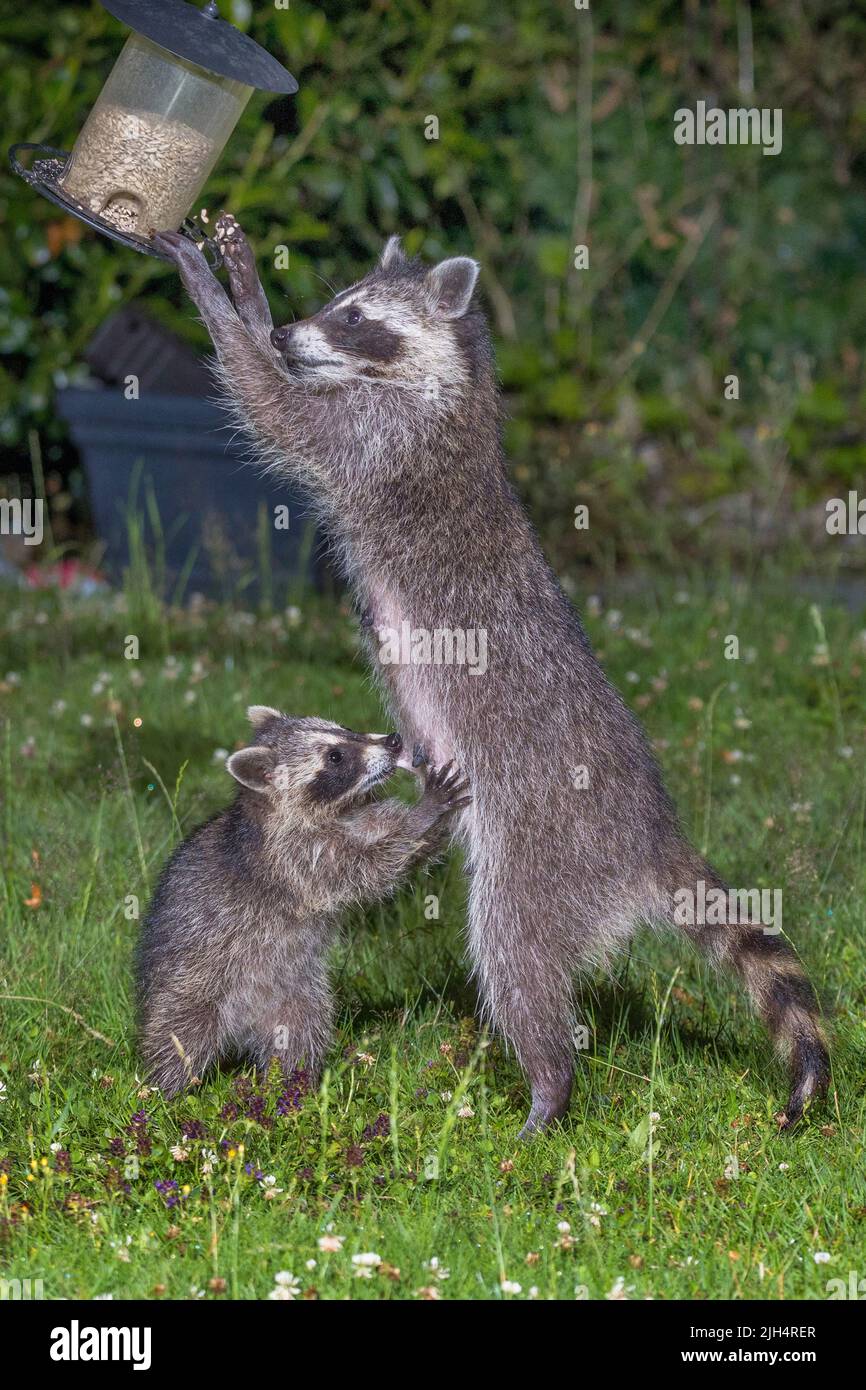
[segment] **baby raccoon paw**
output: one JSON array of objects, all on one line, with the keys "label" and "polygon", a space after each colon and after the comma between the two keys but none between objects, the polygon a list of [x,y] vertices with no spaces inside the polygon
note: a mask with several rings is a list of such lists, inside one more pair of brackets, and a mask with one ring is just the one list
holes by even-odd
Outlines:
[{"label": "baby raccoon paw", "polygon": [[424,799],[434,807],[438,813],[437,818],[450,814],[459,808],[469,803],[472,798],[465,794],[469,786],[468,780],[464,778],[459,768],[455,768],[452,760],[441,768],[430,768],[426,777]]}]

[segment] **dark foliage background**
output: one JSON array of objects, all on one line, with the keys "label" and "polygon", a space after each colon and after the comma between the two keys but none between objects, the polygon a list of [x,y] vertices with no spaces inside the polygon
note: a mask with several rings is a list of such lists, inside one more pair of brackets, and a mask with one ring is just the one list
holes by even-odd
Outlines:
[{"label": "dark foliage background", "polygon": [[[301,316],[366,268],[391,231],[428,259],[466,251],[479,257],[509,411],[508,438],[516,479],[559,567],[645,560],[678,566],[686,556],[782,554],[794,562],[862,563],[863,542],[827,547],[823,500],[866,480],[864,432],[866,13],[840,0],[719,1],[620,0],[580,12],[565,0],[375,0],[367,5],[292,0],[289,8],[221,0],[221,9],[287,63],[301,84],[293,100],[254,97],[203,197],[208,208],[230,207],[254,239],[273,304]],[[55,387],[80,379],[82,348],[111,309],[133,299],[203,349],[206,342],[169,269],[92,235],[5,172],[0,189],[0,431],[7,488],[26,487],[35,454],[49,475],[56,535],[87,539],[86,496],[53,402]],[[70,147],[120,48],[124,30],[95,3],[29,7],[4,0],[0,31],[2,125],[7,137]],[[784,148],[774,159],[755,147],[679,148],[673,141],[673,112],[702,98],[717,105],[783,108]],[[591,530],[575,531],[570,518],[577,503],[591,507]],[[722,381],[731,372],[740,378],[740,400],[725,401]],[[590,247],[590,270],[574,269],[572,247]],[[290,270],[273,269],[273,249],[290,247]],[[425,121],[439,120],[439,139],[425,139]]]}]

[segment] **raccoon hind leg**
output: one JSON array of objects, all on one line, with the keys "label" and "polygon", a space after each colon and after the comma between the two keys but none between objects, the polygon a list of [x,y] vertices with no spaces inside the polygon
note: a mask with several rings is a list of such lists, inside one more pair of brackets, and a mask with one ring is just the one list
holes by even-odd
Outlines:
[{"label": "raccoon hind leg", "polygon": [[526,1139],[563,1118],[568,1108],[573,1081],[574,1061],[572,967],[565,954],[556,952],[550,939],[539,939],[539,921],[533,921],[527,904],[520,911],[504,892],[480,892],[477,882],[473,885],[474,900],[470,909],[470,946],[483,1013],[516,1057],[531,1090],[531,1109],[519,1138]]},{"label": "raccoon hind leg", "polygon": [[220,1049],[217,1011],[211,1003],[199,1003],[186,997],[180,998],[170,992],[156,994],[145,1006],[139,1026],[139,1048],[153,1082],[168,1099],[187,1088],[201,1077],[217,1058]]},{"label": "raccoon hind leg", "polygon": [[297,980],[281,987],[268,998],[259,999],[249,1011],[243,1032],[243,1038],[238,1037],[238,1045],[254,1062],[258,1069],[264,1072],[275,1057],[286,1077],[299,1068],[306,1070],[313,1085],[318,1084],[332,1037],[334,1012],[331,990],[322,971],[312,970],[308,972],[299,971]]}]

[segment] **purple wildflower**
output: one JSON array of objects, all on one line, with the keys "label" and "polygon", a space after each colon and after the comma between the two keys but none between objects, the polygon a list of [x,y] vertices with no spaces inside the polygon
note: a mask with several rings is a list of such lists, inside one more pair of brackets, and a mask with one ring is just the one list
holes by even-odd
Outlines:
[{"label": "purple wildflower", "polygon": [[246,1117],[254,1121],[261,1123],[264,1116],[266,1101],[264,1096],[260,1094],[249,1095],[247,1107],[245,1113]]},{"label": "purple wildflower", "polygon": [[390,1132],[390,1119],[388,1115],[384,1113],[380,1113],[372,1126],[366,1126],[361,1137],[361,1142],[368,1142],[374,1138],[387,1137]]}]

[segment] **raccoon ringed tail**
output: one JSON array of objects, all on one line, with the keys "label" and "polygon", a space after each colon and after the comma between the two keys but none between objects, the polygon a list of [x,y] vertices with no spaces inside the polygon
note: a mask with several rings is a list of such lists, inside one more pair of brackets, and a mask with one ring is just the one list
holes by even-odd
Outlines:
[{"label": "raccoon ringed tail", "polygon": [[[781,934],[770,932],[758,923],[727,921],[721,924],[683,920],[675,910],[674,921],[717,966],[730,968],[741,980],[756,1012],[765,1024],[777,1050],[789,1066],[791,1089],[786,1109],[779,1118],[780,1128],[787,1129],[799,1119],[807,1103],[827,1090],[830,1078],[830,1063],[826,1040],[820,1022],[820,1010],[816,994],[792,947]],[[685,887],[694,892],[702,879],[707,895],[713,888],[729,894],[728,887],[709,865],[691,860],[688,874],[680,874],[674,892]]]}]

